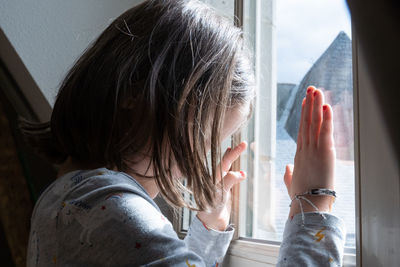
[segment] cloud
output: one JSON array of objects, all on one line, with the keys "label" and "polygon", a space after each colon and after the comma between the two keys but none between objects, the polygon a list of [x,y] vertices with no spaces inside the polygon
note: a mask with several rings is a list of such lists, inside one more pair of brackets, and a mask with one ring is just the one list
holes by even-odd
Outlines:
[{"label": "cloud", "polygon": [[276,26],[277,36],[277,52],[278,82],[284,82],[299,83],[302,78],[312,65],[326,49],[331,43],[340,31],[345,31],[351,38],[351,27],[350,18],[347,7],[344,0],[277,0]]}]

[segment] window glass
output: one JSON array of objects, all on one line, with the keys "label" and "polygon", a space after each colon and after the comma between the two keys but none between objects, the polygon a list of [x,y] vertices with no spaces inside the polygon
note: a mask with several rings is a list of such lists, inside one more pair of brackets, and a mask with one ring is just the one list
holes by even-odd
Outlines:
[{"label": "window glass", "polygon": [[336,191],[338,196],[333,208],[333,213],[344,219],[347,228],[346,247],[355,247],[354,141],[353,130],[353,91],[351,25],[348,10],[343,0],[322,1],[318,0],[299,1],[295,0],[263,1],[244,0],[244,23],[245,37],[255,53],[254,63],[256,70],[258,89],[255,112],[246,129],[242,130],[242,138],[251,144],[241,160],[241,166],[248,174],[248,180],[240,185],[239,236],[244,237],[280,242],[289,210],[290,200],[283,179],[286,164],[293,163],[296,147],[296,142],[301,110],[301,105],[307,86],[312,85],[323,90],[326,102],[332,106],[334,114],[334,137],[337,154],[336,171]]}]

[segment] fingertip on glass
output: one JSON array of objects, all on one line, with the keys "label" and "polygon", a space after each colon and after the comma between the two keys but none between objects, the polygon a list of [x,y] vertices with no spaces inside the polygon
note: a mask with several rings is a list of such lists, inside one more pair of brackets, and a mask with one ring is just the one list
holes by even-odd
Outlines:
[{"label": "fingertip on glass", "polygon": [[308,94],[312,92],[315,88],[314,86],[308,86],[307,89],[306,93]]}]

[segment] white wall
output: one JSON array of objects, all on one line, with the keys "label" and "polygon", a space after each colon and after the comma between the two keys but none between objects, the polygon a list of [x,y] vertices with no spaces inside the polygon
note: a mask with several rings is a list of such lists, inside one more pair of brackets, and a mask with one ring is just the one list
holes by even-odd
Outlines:
[{"label": "white wall", "polygon": [[[0,28],[13,47],[34,80],[51,106],[53,105],[59,85],[66,73],[77,58],[94,38],[99,35],[112,19],[116,18],[124,11],[140,2],[142,0],[66,0],[0,0]],[[0,56],[5,53],[6,49],[4,44],[0,42]]]}]

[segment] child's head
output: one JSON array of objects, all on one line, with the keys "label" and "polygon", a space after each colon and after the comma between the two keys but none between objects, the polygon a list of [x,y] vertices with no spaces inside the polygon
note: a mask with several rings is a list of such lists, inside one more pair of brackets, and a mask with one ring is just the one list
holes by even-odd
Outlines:
[{"label": "child's head", "polygon": [[[172,203],[178,206],[184,205],[180,183],[173,175],[171,170],[177,167],[183,176],[187,178],[188,186],[193,192],[198,208],[204,208],[214,201],[216,169],[220,156],[220,145],[227,115],[237,114],[239,109],[247,115],[253,96],[252,84],[253,73],[240,30],[232,25],[230,20],[216,15],[214,11],[198,1],[174,0],[151,0],[143,3],[129,10],[113,21],[81,57],[67,75],[59,91],[51,119],[51,130],[60,151],[65,155],[90,166],[102,166],[135,173],[130,167],[134,158],[150,157],[156,181],[161,193]],[[211,173],[206,160],[208,149],[211,149]]]}]

